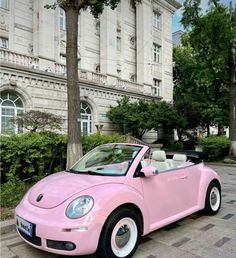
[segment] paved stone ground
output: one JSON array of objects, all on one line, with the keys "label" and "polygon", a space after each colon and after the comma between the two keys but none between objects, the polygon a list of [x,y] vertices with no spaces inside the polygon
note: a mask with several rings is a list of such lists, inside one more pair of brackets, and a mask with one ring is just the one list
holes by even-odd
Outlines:
[{"label": "paved stone ground", "polygon": [[[215,166],[213,167],[220,175],[222,179],[222,207],[219,213],[213,217],[204,216],[197,213],[176,223],[154,232],[143,238],[136,253],[133,257],[136,258],[218,258],[236,258],[236,168],[230,167]],[[1,258],[63,258],[63,256],[55,255],[40,251],[31,247],[26,244],[17,236],[16,232],[12,232],[1,236]],[[94,254],[93,256],[80,257],[83,258],[97,258]]]}]

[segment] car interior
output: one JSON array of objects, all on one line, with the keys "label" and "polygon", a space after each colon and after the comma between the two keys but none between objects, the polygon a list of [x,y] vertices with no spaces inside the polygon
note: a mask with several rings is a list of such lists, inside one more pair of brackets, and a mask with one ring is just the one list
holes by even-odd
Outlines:
[{"label": "car interior", "polygon": [[149,165],[151,165],[157,168],[158,171],[163,171],[173,169],[180,167],[187,166],[188,166],[193,164],[190,159],[189,161],[186,154],[178,153],[168,155],[168,159],[166,153],[166,152],[162,150],[155,150],[157,151],[153,151],[149,158],[144,158],[141,162],[142,167]]}]

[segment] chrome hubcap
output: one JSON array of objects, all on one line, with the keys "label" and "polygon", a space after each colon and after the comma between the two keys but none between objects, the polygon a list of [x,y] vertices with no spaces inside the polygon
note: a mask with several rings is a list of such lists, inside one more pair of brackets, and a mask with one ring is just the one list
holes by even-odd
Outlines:
[{"label": "chrome hubcap", "polygon": [[117,232],[115,239],[115,240],[117,247],[122,248],[129,242],[130,238],[130,230],[128,226],[126,225],[122,225],[124,226],[121,226]]}]

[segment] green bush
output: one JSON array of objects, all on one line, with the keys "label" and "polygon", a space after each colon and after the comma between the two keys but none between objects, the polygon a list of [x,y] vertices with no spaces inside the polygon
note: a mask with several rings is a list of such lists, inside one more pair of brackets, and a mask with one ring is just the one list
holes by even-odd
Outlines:
[{"label": "green bush", "polygon": [[18,179],[13,179],[9,181],[8,182],[1,185],[0,200],[1,208],[7,207],[14,208],[20,201],[29,188],[31,187],[32,183],[31,184],[23,182]]},{"label": "green bush", "polygon": [[108,135],[104,135],[95,134],[88,136],[84,136],[82,137],[83,153],[85,154],[89,151],[98,146],[102,144],[110,143],[115,142],[119,143],[124,142],[122,135],[116,134]]},{"label": "green bush", "polygon": [[42,132],[40,133],[28,133],[1,137],[0,145],[1,165],[1,182],[5,182],[12,179],[18,178],[22,180],[36,176],[42,177],[48,174],[61,170],[65,169],[66,155],[66,136],[57,134],[50,132]]},{"label": "green bush", "polygon": [[[66,136],[50,132],[42,132],[38,133],[29,133],[7,136],[2,137],[0,143],[1,167],[1,182],[3,183],[7,181],[16,179],[25,180],[35,178],[39,179],[49,174],[65,169],[66,161]],[[89,136],[83,136],[82,138],[83,150],[84,154],[99,145],[111,142],[122,142],[124,141],[122,136],[117,134],[109,135],[102,135],[94,134]]]},{"label": "green bush", "polygon": [[172,150],[181,151],[184,149],[184,144],[180,141],[176,141],[176,143],[175,141],[172,147],[174,149]]},{"label": "green bush", "polygon": [[212,161],[213,160],[218,160],[222,158],[228,154],[230,142],[229,139],[224,136],[209,136],[211,137],[204,138],[200,140],[200,144],[203,148],[203,151],[207,154],[208,158],[208,160]]}]

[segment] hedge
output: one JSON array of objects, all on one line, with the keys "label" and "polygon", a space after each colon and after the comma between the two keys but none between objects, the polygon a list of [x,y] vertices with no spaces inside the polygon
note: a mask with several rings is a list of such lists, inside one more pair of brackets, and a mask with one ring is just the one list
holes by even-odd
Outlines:
[{"label": "hedge", "polygon": [[203,151],[207,154],[207,159],[211,161],[216,160],[218,160],[228,155],[230,142],[229,139],[224,136],[210,136],[206,138],[202,138],[200,141],[200,145],[203,147]]},{"label": "hedge", "polygon": [[[1,183],[17,178],[21,180],[27,180],[32,181],[32,178],[36,179],[58,171],[64,170],[66,165],[66,147],[67,139],[65,135],[58,134],[50,132],[42,132],[38,133],[26,133],[17,135],[5,136],[1,137],[0,145],[1,165]],[[95,147],[102,144],[112,142],[122,142],[124,141],[122,136],[117,134],[109,135],[101,135],[95,134],[88,136],[83,136],[82,138],[83,150],[84,154],[86,153]]]},{"label": "hedge", "polygon": [[0,146],[1,164],[1,182],[17,177],[22,180],[36,176],[41,177],[45,176],[46,174],[50,174],[56,171],[62,170],[65,166],[66,154],[66,136],[48,132],[42,132],[40,133],[29,133],[21,134],[17,135],[5,136],[1,138]]}]

